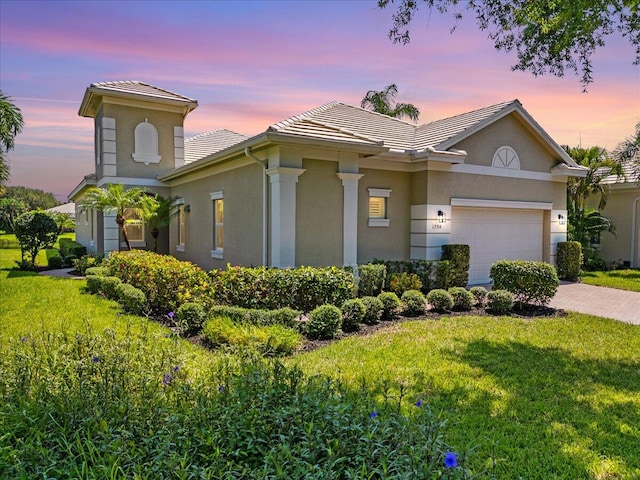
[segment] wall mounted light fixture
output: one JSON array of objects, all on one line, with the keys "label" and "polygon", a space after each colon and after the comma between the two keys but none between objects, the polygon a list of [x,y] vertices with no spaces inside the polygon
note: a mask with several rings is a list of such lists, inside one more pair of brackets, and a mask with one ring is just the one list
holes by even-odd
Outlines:
[{"label": "wall mounted light fixture", "polygon": [[558,221],[559,225],[566,225],[566,223],[567,221],[565,216],[561,214],[559,214],[558,217]]},{"label": "wall mounted light fixture", "polygon": [[184,210],[187,213],[191,212],[190,211],[190,205],[185,205]]},{"label": "wall mounted light fixture", "polygon": [[446,215],[442,210],[438,210],[437,216],[438,218],[438,223],[445,223],[446,221]]}]

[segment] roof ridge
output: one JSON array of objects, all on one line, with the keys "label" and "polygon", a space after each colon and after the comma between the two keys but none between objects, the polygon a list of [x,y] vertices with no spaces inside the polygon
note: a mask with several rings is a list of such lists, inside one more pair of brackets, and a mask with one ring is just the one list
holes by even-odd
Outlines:
[{"label": "roof ridge", "polygon": [[226,128],[216,128],[218,129],[213,129],[185,138],[185,142],[187,141],[194,140],[200,138],[202,138],[208,135],[219,132],[226,132],[241,136],[247,138],[246,135],[230,130]]},{"label": "roof ridge", "polygon": [[358,133],[346,128],[335,125],[329,122],[320,121],[316,119],[310,118],[302,119],[308,122],[329,128],[352,136],[361,139],[378,143],[382,142],[378,139],[374,138]]},{"label": "roof ridge", "polygon": [[341,103],[334,100],[314,108],[306,111],[297,115],[291,116],[285,119],[270,125],[266,130],[269,131],[280,130],[290,125],[291,125],[297,121],[305,119],[317,113],[325,111]]},{"label": "roof ridge", "polygon": [[394,117],[381,113],[361,107],[361,106],[354,105],[338,102],[339,103],[344,106],[372,114],[384,117],[385,119],[389,119],[412,127],[417,127],[417,124],[400,119],[401,118]]},{"label": "roof ridge", "polygon": [[91,84],[91,86],[100,87],[113,87],[129,85],[138,85],[148,87],[170,95],[180,97],[191,102],[196,102],[196,100],[192,98],[164,88],[159,87],[155,85],[137,80],[120,80],[118,81],[95,82]]},{"label": "roof ridge", "polygon": [[415,126],[418,128],[426,127],[435,123],[453,119],[457,117],[467,116],[478,112],[493,109],[497,107],[501,107],[500,111],[509,105],[514,104],[522,105],[517,98],[515,99],[501,102],[491,105],[464,112],[454,115],[447,117],[442,118],[423,124]]}]

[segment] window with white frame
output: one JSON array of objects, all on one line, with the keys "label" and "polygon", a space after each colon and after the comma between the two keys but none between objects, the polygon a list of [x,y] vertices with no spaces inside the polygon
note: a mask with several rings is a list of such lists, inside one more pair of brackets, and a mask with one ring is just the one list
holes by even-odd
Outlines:
[{"label": "window with white frame", "polygon": [[368,225],[370,227],[388,227],[390,223],[390,219],[388,217],[388,201],[391,191],[390,189],[370,188],[368,190],[369,194]]},{"label": "window with white frame", "polygon": [[181,198],[178,202],[178,240],[176,249],[183,252],[185,248],[186,242],[186,212],[184,202]]},{"label": "window with white frame", "polygon": [[211,253],[212,258],[223,258],[224,246],[224,205],[223,192],[214,192],[210,194],[213,206],[213,228],[212,237],[213,249]]},{"label": "window with white frame", "polygon": [[142,217],[138,213],[138,211],[134,208],[126,208],[124,211],[124,215],[126,224],[127,236],[130,243],[144,243],[144,223]]}]

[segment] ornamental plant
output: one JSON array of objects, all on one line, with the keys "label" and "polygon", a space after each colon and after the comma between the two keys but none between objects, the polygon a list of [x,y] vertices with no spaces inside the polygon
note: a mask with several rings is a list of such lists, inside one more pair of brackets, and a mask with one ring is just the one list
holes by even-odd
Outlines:
[{"label": "ornamental plant", "polygon": [[376,297],[370,296],[366,296],[361,299],[364,305],[365,309],[365,313],[362,322],[368,325],[373,325],[377,324],[380,320],[382,316],[384,306],[382,302]]},{"label": "ornamental plant", "polygon": [[418,290],[408,290],[402,294],[401,300],[402,306],[402,312],[404,316],[413,317],[423,315],[426,311],[426,301],[424,295]]},{"label": "ornamental plant", "polygon": [[452,297],[453,301],[453,309],[460,311],[468,311],[472,309],[474,301],[474,298],[470,291],[463,287],[451,287],[448,291]]},{"label": "ornamental plant", "polygon": [[342,330],[346,332],[351,332],[358,331],[361,323],[365,314],[366,308],[361,299],[349,299],[343,303],[341,308],[342,312]]},{"label": "ornamental plant", "polygon": [[494,282],[493,288],[497,290],[502,289],[509,291],[513,294],[515,301],[521,309],[525,304],[543,305],[548,304],[555,294],[559,284],[558,276],[554,267],[548,263],[532,261],[508,261],[504,260],[493,264],[490,271],[490,275]]},{"label": "ornamental plant", "polygon": [[487,297],[487,309],[495,314],[501,315],[508,314],[513,309],[514,303],[514,297],[512,293],[506,290],[498,290],[500,289],[488,292]]},{"label": "ornamental plant", "polygon": [[449,311],[453,308],[454,304],[454,300],[451,294],[447,291],[443,289],[434,289],[428,293],[426,299],[427,303],[431,306],[434,311],[439,312],[445,312]]},{"label": "ornamental plant", "polygon": [[420,290],[422,287],[422,283],[417,275],[413,273],[406,273],[401,273],[392,275],[389,286],[389,290],[396,294],[401,296],[405,292],[409,290]]},{"label": "ornamental plant", "polygon": [[471,293],[474,299],[474,305],[479,307],[483,306],[486,298],[487,292],[487,288],[480,286],[475,286],[470,289],[470,293]]},{"label": "ornamental plant", "polygon": [[358,286],[358,294],[361,296],[374,296],[379,294],[383,289],[385,285],[386,273],[386,269],[385,265],[377,264],[367,264],[365,265],[359,265],[358,268],[359,281]]},{"label": "ornamental plant", "polygon": [[378,295],[378,299],[381,301],[383,306],[382,317],[383,320],[392,320],[397,319],[401,310],[402,306],[400,300],[396,294],[392,292],[383,292]]},{"label": "ornamental plant", "polygon": [[181,305],[178,308],[175,315],[175,322],[180,332],[184,335],[192,334],[198,332],[201,328],[207,316],[205,308],[200,303],[194,302],[188,302]]},{"label": "ornamental plant", "polygon": [[237,323],[247,323],[255,325],[273,325],[275,324],[290,327],[296,326],[296,322],[303,312],[286,307],[279,309],[272,310],[262,309],[251,309],[222,305],[215,305],[209,311],[209,316],[227,316]]},{"label": "ornamental plant", "polygon": [[342,322],[342,313],[338,307],[326,304],[315,308],[309,315],[309,319],[305,326],[305,334],[311,339],[318,339],[323,340],[335,338],[339,335]]},{"label": "ornamental plant", "polygon": [[[51,216],[42,212],[32,211],[23,214],[17,217],[14,223],[14,232],[21,248],[22,264],[31,268],[35,268],[35,261],[38,254],[41,250],[52,247],[58,236],[58,229],[57,225]],[[25,261],[25,253],[28,257]]]}]

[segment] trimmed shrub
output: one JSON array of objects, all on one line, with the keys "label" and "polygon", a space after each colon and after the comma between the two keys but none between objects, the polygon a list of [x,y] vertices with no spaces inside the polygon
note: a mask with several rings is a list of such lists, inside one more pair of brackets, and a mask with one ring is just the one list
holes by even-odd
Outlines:
[{"label": "trimmed shrub", "polygon": [[315,308],[310,314],[305,326],[305,334],[311,339],[331,339],[337,337],[340,332],[340,327],[342,323],[342,313],[339,308],[333,305],[326,304]]},{"label": "trimmed shrub", "polygon": [[449,311],[453,308],[454,304],[454,300],[451,294],[447,291],[443,289],[434,289],[427,294],[426,300],[428,304],[432,307],[432,309],[438,312],[445,312]]},{"label": "trimmed shrub", "polygon": [[176,325],[182,334],[189,334],[198,332],[201,328],[207,316],[205,309],[200,303],[194,302],[188,302],[181,305],[177,310],[175,314],[175,319]]},{"label": "trimmed shrub", "polygon": [[302,343],[302,335],[294,329],[280,325],[267,325],[261,326],[243,323],[236,323],[231,318],[224,316],[215,316],[206,321],[203,326],[203,334],[210,344],[215,347],[228,346],[245,350],[252,350],[269,357],[288,355],[292,354]]},{"label": "trimmed shrub", "polygon": [[302,267],[287,269],[260,267],[253,268],[228,266],[226,271],[210,271],[210,279],[213,285],[213,303],[252,308],[276,309],[288,307],[307,312],[322,304],[342,305],[344,301],[354,296],[355,285],[353,275],[341,268],[335,267],[318,268]]},{"label": "trimmed shrub", "polygon": [[580,273],[582,262],[582,247],[580,242],[574,241],[569,241],[567,242],[559,242],[557,246],[557,263],[558,277],[565,280],[576,281],[580,277]]},{"label": "trimmed shrub", "polygon": [[452,244],[450,245],[443,245],[442,248],[441,260],[446,260],[450,262],[451,271],[450,274],[450,286],[459,287],[466,287],[468,282],[470,259],[470,245]]},{"label": "trimmed shrub", "polygon": [[479,286],[475,286],[470,289],[470,293],[473,295],[474,299],[474,304],[479,307],[483,307],[486,297],[487,293],[487,289],[485,287]]},{"label": "trimmed shrub", "polygon": [[451,287],[448,291],[452,297],[453,301],[453,309],[460,311],[467,311],[472,309],[474,301],[474,297],[466,288],[462,287]]},{"label": "trimmed shrub", "polygon": [[118,300],[118,287],[122,282],[118,277],[110,276],[103,277],[98,277],[100,280],[100,293],[104,294],[108,298],[114,300]]},{"label": "trimmed shrub", "polygon": [[277,324],[289,327],[296,327],[296,320],[303,312],[286,307],[281,309],[272,310],[260,309],[248,309],[240,307],[226,306],[222,306],[218,305],[213,307],[209,311],[209,317],[218,316],[225,316],[230,318],[237,323],[247,323],[255,325],[272,325]]},{"label": "trimmed shrub", "polygon": [[102,284],[102,280],[103,276],[93,275],[89,275],[86,279],[86,291],[91,294],[97,294],[101,292]]},{"label": "trimmed shrub", "polygon": [[96,267],[100,266],[104,259],[102,255],[97,256],[89,255],[83,255],[75,261],[73,265],[76,270],[78,270],[81,275],[86,275],[86,270],[89,268]]},{"label": "trimmed shrub", "polygon": [[393,274],[391,278],[389,286],[389,290],[396,294],[401,296],[403,293],[409,290],[420,290],[422,287],[422,283],[417,275],[413,273],[406,273],[402,272],[404,273]]},{"label": "trimmed shrub", "polygon": [[401,298],[402,312],[404,316],[412,317],[424,315],[427,307],[424,295],[418,290],[408,290],[403,293]]},{"label": "trimmed shrub", "polygon": [[398,318],[402,305],[399,298],[395,293],[391,292],[382,292],[377,297],[382,303],[383,307],[381,320],[393,320]]},{"label": "trimmed shrub", "polygon": [[526,304],[547,305],[556,293],[559,283],[558,275],[555,268],[546,262],[520,261],[500,261],[493,264],[490,271],[490,275],[494,282],[493,288],[497,290],[503,289],[509,291],[514,295],[514,299],[521,308]]},{"label": "trimmed shrub", "polygon": [[383,312],[383,304],[377,297],[367,296],[366,297],[362,297],[361,301],[363,302],[365,309],[364,318],[363,316],[362,323],[369,325],[373,325],[377,324],[380,320]]},{"label": "trimmed shrub", "polygon": [[387,271],[386,270],[386,266],[382,264],[367,264],[358,266],[359,281],[358,286],[358,296],[374,296],[379,294],[384,289]]},{"label": "trimmed shrub", "polygon": [[487,293],[487,310],[495,314],[503,315],[504,314],[508,314],[513,309],[514,303],[514,297],[512,293],[506,290],[493,290]]},{"label": "trimmed shrub", "polygon": [[79,243],[70,239],[65,237],[65,238],[60,239],[59,244],[61,256],[66,259],[69,256],[75,256],[76,258],[80,258],[87,255],[87,251],[86,247]]},{"label": "trimmed shrub", "polygon": [[47,259],[49,269],[50,268],[55,269],[59,269],[63,267],[64,265],[64,259],[59,255],[55,255],[53,256],[52,256]]},{"label": "trimmed shrub", "polygon": [[447,289],[453,286],[453,279],[452,266],[450,260],[439,260],[435,265],[435,280],[433,283],[433,288],[438,289]]},{"label": "trimmed shrub", "polygon": [[74,262],[76,262],[78,258],[76,255],[68,255],[64,257],[64,264],[69,267],[73,266]]},{"label": "trimmed shrub", "polygon": [[346,332],[351,332],[358,331],[366,310],[364,303],[359,299],[351,299],[346,301],[345,301],[341,308],[342,312],[342,330]]},{"label": "trimmed shrub", "polygon": [[143,292],[139,289],[128,284],[121,283],[116,286],[117,297],[118,301],[126,312],[136,315],[143,315],[147,309],[147,299]]},{"label": "trimmed shrub", "polygon": [[106,267],[90,267],[86,269],[85,274],[87,277],[92,276],[108,276],[110,272],[108,268]]},{"label": "trimmed shrub", "polygon": [[596,254],[592,254],[591,256],[585,256],[584,261],[583,259],[584,264],[583,266],[585,271],[599,271],[604,272],[610,270],[609,266],[606,259],[602,258]]}]

